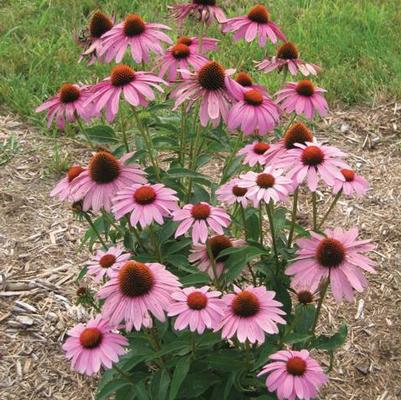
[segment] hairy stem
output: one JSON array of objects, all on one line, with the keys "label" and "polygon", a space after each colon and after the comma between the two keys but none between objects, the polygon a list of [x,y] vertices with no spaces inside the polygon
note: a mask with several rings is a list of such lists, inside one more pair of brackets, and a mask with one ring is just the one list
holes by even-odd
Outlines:
[{"label": "hairy stem", "polygon": [[319,230],[321,228],[329,215],[334,208],[342,194],[342,190],[340,190],[336,195],[327,211],[323,217],[321,221],[318,226]]},{"label": "hairy stem", "polygon": [[294,235],[296,220],[297,211],[298,201],[299,188],[297,187],[294,193],[293,200],[293,206],[291,220],[291,224],[290,231],[289,233],[287,246],[290,248],[291,246]]}]

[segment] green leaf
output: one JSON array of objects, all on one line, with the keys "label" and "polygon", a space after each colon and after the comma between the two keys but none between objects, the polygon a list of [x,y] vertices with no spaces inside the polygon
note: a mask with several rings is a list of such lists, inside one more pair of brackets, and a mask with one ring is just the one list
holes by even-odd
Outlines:
[{"label": "green leaf", "polygon": [[285,336],[283,340],[285,343],[290,344],[294,344],[304,342],[312,337],[312,335],[308,333],[298,333],[294,332],[296,333],[291,333]]},{"label": "green leaf", "polygon": [[96,395],[96,400],[104,400],[108,399],[109,396],[125,386],[130,385],[132,384],[125,379],[115,379],[103,386],[102,390],[99,391]]},{"label": "green leaf", "polygon": [[136,383],[135,386],[136,393],[138,397],[139,400],[150,400],[150,398],[146,389],[145,384],[143,381],[142,382]]},{"label": "green leaf", "polygon": [[166,369],[162,369],[157,372],[153,377],[151,387],[152,395],[152,399],[157,400],[163,400],[167,397],[169,385],[170,385],[170,378],[168,373]]},{"label": "green leaf", "polygon": [[196,371],[196,373],[188,374],[181,387],[178,398],[197,399],[212,386],[219,382],[220,382],[220,378],[216,375],[211,372]]},{"label": "green leaf", "polygon": [[313,304],[304,305],[300,304],[295,307],[295,316],[293,325],[294,327],[294,331],[300,333],[309,333],[312,328],[315,318],[315,314],[316,310]]},{"label": "green leaf", "polygon": [[84,266],[79,273],[78,277],[76,279],[78,282],[82,280],[86,274],[88,269],[88,267],[86,266]]},{"label": "green leaf", "polygon": [[192,241],[188,238],[184,238],[180,240],[175,240],[174,242],[170,242],[164,246],[164,250],[163,252],[166,256],[180,252],[187,247],[189,247]]},{"label": "green leaf", "polygon": [[159,231],[158,234],[158,238],[160,243],[162,243],[166,241],[173,235],[176,230],[178,223],[170,220],[170,221],[165,222],[165,223]]},{"label": "green leaf", "polygon": [[207,274],[200,272],[199,272],[187,276],[181,279],[181,283],[185,286],[187,286],[199,284],[205,284],[210,283],[210,278]]},{"label": "green leaf", "polygon": [[208,366],[215,368],[219,370],[224,370],[232,372],[234,370],[243,370],[244,366],[243,356],[237,350],[233,349],[217,352],[213,352],[208,355],[206,359]]},{"label": "green leaf", "polygon": [[227,260],[224,264],[226,269],[226,279],[230,281],[235,279],[242,271],[246,264],[254,258],[263,254],[265,254],[265,250],[259,248],[248,246],[243,246],[239,252],[234,252]]},{"label": "green leaf", "polygon": [[207,177],[197,172],[184,168],[171,168],[171,169],[167,171],[167,172],[170,177],[179,178],[183,177],[196,178],[202,178],[207,179]]},{"label": "green leaf", "polygon": [[176,400],[176,397],[181,386],[183,382],[189,371],[190,365],[190,357],[184,357],[186,358],[181,358],[177,363],[175,367],[173,376],[172,378],[170,391],[169,396],[169,400]]},{"label": "green leaf", "polygon": [[110,126],[104,125],[99,125],[91,127],[85,129],[85,131],[89,138],[90,138],[92,142],[104,144],[112,144],[118,142],[118,139],[114,131]]},{"label": "green leaf", "polygon": [[331,336],[321,335],[316,338],[313,343],[313,347],[317,349],[327,350],[330,351],[334,351],[345,343],[348,331],[347,325],[343,324],[337,333]]}]

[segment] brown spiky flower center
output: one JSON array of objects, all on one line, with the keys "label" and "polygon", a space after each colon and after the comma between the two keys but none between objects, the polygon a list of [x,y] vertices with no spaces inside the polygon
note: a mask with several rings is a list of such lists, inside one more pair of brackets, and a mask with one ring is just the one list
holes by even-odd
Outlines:
[{"label": "brown spiky flower center", "polygon": [[128,37],[132,37],[137,36],[141,34],[145,31],[146,28],[144,20],[138,15],[136,14],[129,14],[125,19],[123,28],[124,34]]},{"label": "brown spiky flower center", "polygon": [[245,87],[249,87],[253,84],[251,76],[248,73],[244,72],[239,72],[234,80],[242,86]]},{"label": "brown spiky flower center", "polygon": [[260,91],[253,89],[250,90],[244,93],[244,99],[246,103],[250,105],[257,106],[261,105],[263,102],[263,96]]},{"label": "brown spiky flower center", "polygon": [[296,88],[296,92],[300,95],[302,95],[308,97],[313,96],[315,92],[315,87],[311,81],[306,79],[298,82]]},{"label": "brown spiky flower center", "polygon": [[152,187],[148,186],[143,186],[137,189],[136,189],[133,195],[134,198],[137,203],[142,205],[146,205],[150,204],[154,202],[156,198],[156,193],[155,191]]},{"label": "brown spiky flower center", "polygon": [[99,184],[104,184],[112,182],[119,177],[121,170],[120,164],[118,160],[110,153],[105,151],[100,151],[93,155],[88,167],[90,176],[91,176],[92,180]]},{"label": "brown spiky flower center", "polygon": [[117,87],[121,87],[126,85],[133,81],[135,78],[135,72],[132,68],[127,65],[121,64],[123,65],[118,65],[112,68],[111,73],[111,82],[113,86]]},{"label": "brown spiky flower center", "polygon": [[72,180],[79,176],[84,170],[85,169],[80,166],[76,165],[69,168],[67,172],[67,178],[69,183],[73,181]]},{"label": "brown spiky flower center", "polygon": [[259,312],[260,308],[260,303],[256,295],[249,291],[243,291],[238,293],[232,303],[232,310],[234,314],[240,317],[250,317],[255,315]]},{"label": "brown spiky flower center", "polygon": [[319,244],[316,251],[316,259],[318,260],[319,264],[327,268],[335,268],[342,264],[345,259],[346,255],[346,251],[344,246],[339,240],[332,238],[324,238]]},{"label": "brown spiky flower center", "polygon": [[109,31],[113,27],[113,23],[111,19],[106,15],[99,11],[92,16],[89,27],[90,35],[94,38],[99,38],[105,33]]},{"label": "brown spiky flower center", "polygon": [[195,291],[191,293],[190,293],[187,298],[187,304],[190,309],[195,310],[200,310],[204,309],[207,305],[208,300],[206,295],[203,293],[199,291]]},{"label": "brown spiky flower center", "polygon": [[106,254],[102,256],[99,261],[99,264],[101,267],[106,269],[111,267],[116,261],[116,257],[112,254]]},{"label": "brown spiky flower center", "polygon": [[209,205],[207,204],[206,204],[199,203],[192,206],[191,213],[192,217],[197,220],[204,220],[208,218],[211,212],[211,209]]},{"label": "brown spiky flower center", "polygon": [[299,56],[298,50],[295,44],[291,42],[286,42],[279,47],[277,51],[277,58],[288,60],[294,60],[298,58]]},{"label": "brown spiky flower center", "polygon": [[225,87],[225,71],[223,67],[218,63],[213,61],[207,63],[199,70],[198,75],[198,80],[200,85],[205,89],[213,91],[221,89]]},{"label": "brown spiky flower center", "polygon": [[147,294],[151,290],[154,285],[154,277],[152,272],[149,267],[142,263],[134,261],[129,261],[123,265],[119,271],[118,278],[120,291],[126,296],[131,297],[136,297],[141,296]]},{"label": "brown spiky flower center", "polygon": [[247,193],[247,189],[246,188],[242,188],[237,185],[234,185],[232,189],[232,193],[236,196],[238,197],[242,197]]},{"label": "brown spiky flower center", "polygon": [[172,48],[171,52],[174,58],[180,60],[189,57],[190,53],[190,49],[187,45],[180,43],[181,44],[177,44]]},{"label": "brown spiky flower center", "polygon": [[269,151],[270,146],[269,144],[262,142],[256,142],[253,148],[254,153],[258,154],[259,155],[263,155],[268,149]]},{"label": "brown spiky flower center", "polygon": [[324,160],[324,154],[322,150],[319,147],[315,146],[308,146],[303,150],[302,157],[302,161],[304,165],[312,166],[316,166],[321,164]]},{"label": "brown spiky flower center", "polygon": [[206,6],[215,6],[216,4],[216,0],[193,0],[193,4],[201,5]]},{"label": "brown spiky flower center", "polygon": [[61,87],[59,91],[60,99],[61,102],[67,104],[65,103],[70,103],[74,102],[79,99],[80,95],[80,89],[75,85],[68,83],[64,83]]},{"label": "brown spiky flower center", "polygon": [[306,370],[306,362],[300,357],[297,356],[290,358],[287,362],[286,368],[288,373],[294,376],[302,376]]},{"label": "brown spiky flower center", "polygon": [[80,343],[84,348],[91,349],[98,347],[102,341],[103,335],[101,331],[97,328],[93,327],[91,328],[85,328],[81,333],[79,338],[80,342]]},{"label": "brown spiky flower center", "polygon": [[288,129],[284,136],[284,145],[287,150],[291,149],[296,148],[295,143],[304,144],[307,142],[313,142],[313,134],[307,126],[302,123],[295,123]]},{"label": "brown spiky flower center", "polygon": [[355,177],[355,172],[349,169],[341,169],[341,172],[347,182],[351,182],[354,181]]},{"label": "brown spiky flower center", "polygon": [[262,173],[258,175],[256,181],[257,185],[261,188],[266,189],[273,187],[275,182],[275,179],[273,175],[265,173]]},{"label": "brown spiky flower center", "polygon": [[[233,247],[233,243],[232,242],[229,238],[224,235],[218,235],[214,236],[208,240],[208,245],[209,245],[214,258],[214,259],[218,259],[217,258],[222,251],[227,249]],[[226,255],[219,258],[217,262],[224,262],[228,259],[229,255]]]},{"label": "brown spiky flower center", "polygon": [[264,5],[260,4],[257,5],[253,7],[252,7],[247,16],[251,21],[262,24],[265,24],[269,22],[269,14]]},{"label": "brown spiky flower center", "polygon": [[188,37],[184,36],[177,38],[177,44],[183,44],[187,46],[190,46],[192,43],[192,39]]},{"label": "brown spiky flower center", "polygon": [[306,305],[312,303],[313,303],[314,298],[313,293],[307,290],[302,290],[296,293],[299,303]]}]

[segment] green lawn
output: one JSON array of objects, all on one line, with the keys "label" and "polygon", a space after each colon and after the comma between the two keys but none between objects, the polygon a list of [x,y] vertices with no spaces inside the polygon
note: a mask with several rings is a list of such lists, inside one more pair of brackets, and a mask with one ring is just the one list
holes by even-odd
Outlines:
[{"label": "green lawn", "polygon": [[[273,18],[282,28],[289,39],[297,43],[305,60],[323,65],[324,70],[317,80],[318,85],[327,89],[330,102],[339,101],[347,104],[371,102],[377,98],[401,97],[401,0],[274,0],[262,2],[266,4]],[[173,0],[140,1],[136,0],[1,0],[0,11],[0,101],[13,110],[35,121],[42,121],[42,117],[35,115],[33,108],[47,96],[54,93],[62,82],[89,81],[108,72],[110,66],[87,66],[77,63],[79,51],[72,38],[73,30],[82,27],[91,11],[97,8],[110,12],[115,11],[119,20],[128,12],[138,12],[147,19],[172,24],[166,17],[167,4],[171,4]],[[233,44],[229,34],[222,41],[220,54],[216,55],[226,67],[236,67],[231,61],[239,62],[244,51],[249,53],[248,61],[244,67],[253,70],[252,60],[261,60],[266,49],[259,49],[256,45],[246,46],[244,42]],[[239,15],[256,2],[249,0],[221,0],[229,16]],[[268,85],[271,92],[277,89],[277,77],[261,75],[259,80]],[[213,26],[208,35],[218,34],[217,28]]]}]

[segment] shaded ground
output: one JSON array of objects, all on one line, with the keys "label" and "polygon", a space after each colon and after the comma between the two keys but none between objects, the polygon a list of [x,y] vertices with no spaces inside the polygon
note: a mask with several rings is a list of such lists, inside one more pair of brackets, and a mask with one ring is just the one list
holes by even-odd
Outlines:
[{"label": "shaded ground", "polygon": [[[0,118],[0,142],[10,134],[16,135],[20,146],[19,151],[8,164],[0,167],[0,294],[0,400],[91,399],[94,388],[93,381],[81,377],[70,369],[62,354],[60,347],[67,329],[77,322],[87,320],[86,311],[74,304],[76,299],[74,278],[86,256],[78,248],[83,226],[73,219],[69,211],[47,196],[56,179],[48,170],[53,162],[53,141],[26,127],[13,118],[3,114]],[[328,400],[395,400],[401,397],[401,291],[401,236],[400,232],[401,214],[401,107],[391,103],[372,109],[353,109],[348,112],[335,112],[319,127],[318,136],[330,138],[330,142],[345,149],[360,172],[369,179],[372,189],[367,198],[357,202],[340,201],[338,210],[332,221],[345,217],[348,226],[358,224],[364,237],[372,237],[379,245],[375,256],[379,266],[377,275],[368,277],[371,285],[368,291],[353,304],[340,306],[330,305],[324,309],[327,325],[322,330],[331,331],[346,319],[350,326],[350,333],[345,347],[337,354],[329,385],[321,397]],[[62,144],[73,160],[82,158],[85,153],[73,140],[63,139]]]}]

